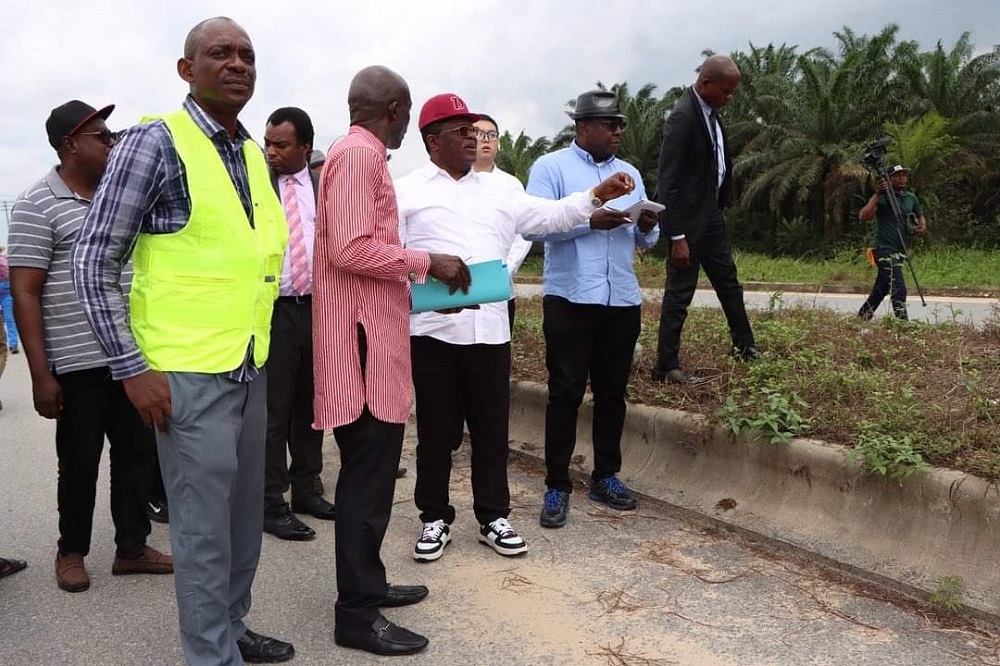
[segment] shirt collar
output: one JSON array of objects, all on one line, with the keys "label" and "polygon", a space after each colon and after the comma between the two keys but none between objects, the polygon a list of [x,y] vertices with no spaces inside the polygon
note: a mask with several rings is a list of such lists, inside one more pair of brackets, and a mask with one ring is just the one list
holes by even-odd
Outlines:
[{"label": "shirt collar", "polygon": [[48,187],[52,192],[55,198],[60,199],[78,199],[83,201],[87,201],[79,196],[69,188],[58,172],[58,167],[53,167],[45,177],[44,179]]},{"label": "shirt collar", "polygon": [[240,145],[245,141],[250,140],[251,136],[241,122],[237,121],[236,134],[236,140],[231,140],[228,133],[224,127],[212,118],[201,108],[189,93],[182,105],[192,118],[196,124],[209,138],[214,139],[219,138],[221,132],[221,138],[236,145]]},{"label": "shirt collar", "polygon": [[691,89],[697,100],[703,112],[706,116],[712,114],[713,108],[703,100],[693,87]]},{"label": "shirt collar", "polygon": [[429,160],[425,165],[416,171],[425,181],[429,181],[437,177],[442,177],[454,182],[463,182],[472,179],[476,179],[480,178],[480,174],[471,168],[468,173],[461,178],[456,180],[443,169]]},{"label": "shirt collar", "polygon": [[[359,125],[351,125],[349,129],[349,135],[358,135],[371,145],[378,148],[384,155],[387,154],[387,148],[380,139],[367,129]],[[331,147],[332,148],[338,144],[336,140]]]},{"label": "shirt collar", "polygon": [[575,139],[571,142],[570,147],[576,155],[589,164],[601,167],[611,164],[616,159],[616,155],[611,156],[602,162],[597,162],[591,154],[578,145]]},{"label": "shirt collar", "polygon": [[298,172],[291,174],[284,174],[280,177],[283,182],[287,182],[287,180],[291,180],[296,186],[304,184],[308,176],[309,169],[308,164]]}]

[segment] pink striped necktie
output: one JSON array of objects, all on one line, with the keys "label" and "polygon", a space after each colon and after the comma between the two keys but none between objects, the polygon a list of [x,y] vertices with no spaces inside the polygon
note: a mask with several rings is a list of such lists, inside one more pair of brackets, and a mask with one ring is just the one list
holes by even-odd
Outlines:
[{"label": "pink striped necktie", "polygon": [[292,287],[298,295],[305,295],[310,293],[310,278],[306,245],[302,227],[301,217],[294,177],[288,176],[285,181],[284,205],[289,231],[288,247]]}]

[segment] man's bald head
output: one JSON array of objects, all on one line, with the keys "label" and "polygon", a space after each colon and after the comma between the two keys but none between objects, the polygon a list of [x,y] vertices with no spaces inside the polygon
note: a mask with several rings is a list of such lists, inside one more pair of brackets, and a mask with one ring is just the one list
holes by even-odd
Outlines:
[{"label": "man's bald head", "polygon": [[189,32],[185,40],[183,53],[184,58],[191,59],[193,58],[197,49],[198,42],[204,32],[205,28],[216,22],[225,22],[237,28],[245,34],[247,33],[242,27],[231,18],[221,16],[203,20],[194,26]]},{"label": "man's bald head", "polygon": [[695,90],[702,100],[710,106],[717,109],[727,105],[732,98],[741,81],[741,75],[737,66],[730,56],[718,54],[709,57],[702,63],[695,86]]},{"label": "man's bald head", "polygon": [[359,71],[351,81],[348,94],[348,102],[351,124],[366,127],[382,140],[388,148],[398,148],[408,125],[412,103],[408,86],[403,78],[391,70],[383,66],[370,66]]}]

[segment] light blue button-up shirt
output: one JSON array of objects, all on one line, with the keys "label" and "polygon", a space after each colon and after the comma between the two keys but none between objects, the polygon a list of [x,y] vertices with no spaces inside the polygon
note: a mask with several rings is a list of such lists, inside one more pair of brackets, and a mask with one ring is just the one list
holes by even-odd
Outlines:
[{"label": "light blue button-up shirt", "polygon": [[[644,235],[635,224],[626,224],[611,230],[591,230],[588,222],[567,232],[539,235],[525,235],[525,239],[545,242],[545,254],[543,278],[543,294],[563,297],[573,303],[618,306],[632,306],[641,304],[641,292],[634,270],[635,246],[649,248],[657,243],[660,229],[656,226]],[[615,157],[598,163],[574,141],[569,147],[543,156],[532,165],[526,190],[531,195],[554,199],[559,199],[575,192],[588,190],[620,170],[628,174],[635,180],[635,190],[630,194],[608,202],[606,207],[622,209],[646,198],[642,177],[632,165]]]}]

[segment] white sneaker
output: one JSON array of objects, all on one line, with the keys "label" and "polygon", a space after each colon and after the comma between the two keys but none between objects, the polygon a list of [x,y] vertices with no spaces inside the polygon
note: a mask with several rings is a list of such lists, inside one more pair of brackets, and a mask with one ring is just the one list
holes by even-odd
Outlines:
[{"label": "white sneaker", "polygon": [[442,520],[437,520],[432,522],[424,523],[421,535],[414,548],[413,556],[415,560],[426,561],[433,561],[441,557],[445,547],[451,540],[450,531],[450,526]]},{"label": "white sneaker", "polygon": [[501,555],[512,556],[527,552],[529,548],[514,530],[506,518],[499,518],[486,525],[480,526],[479,541],[488,545]]}]

